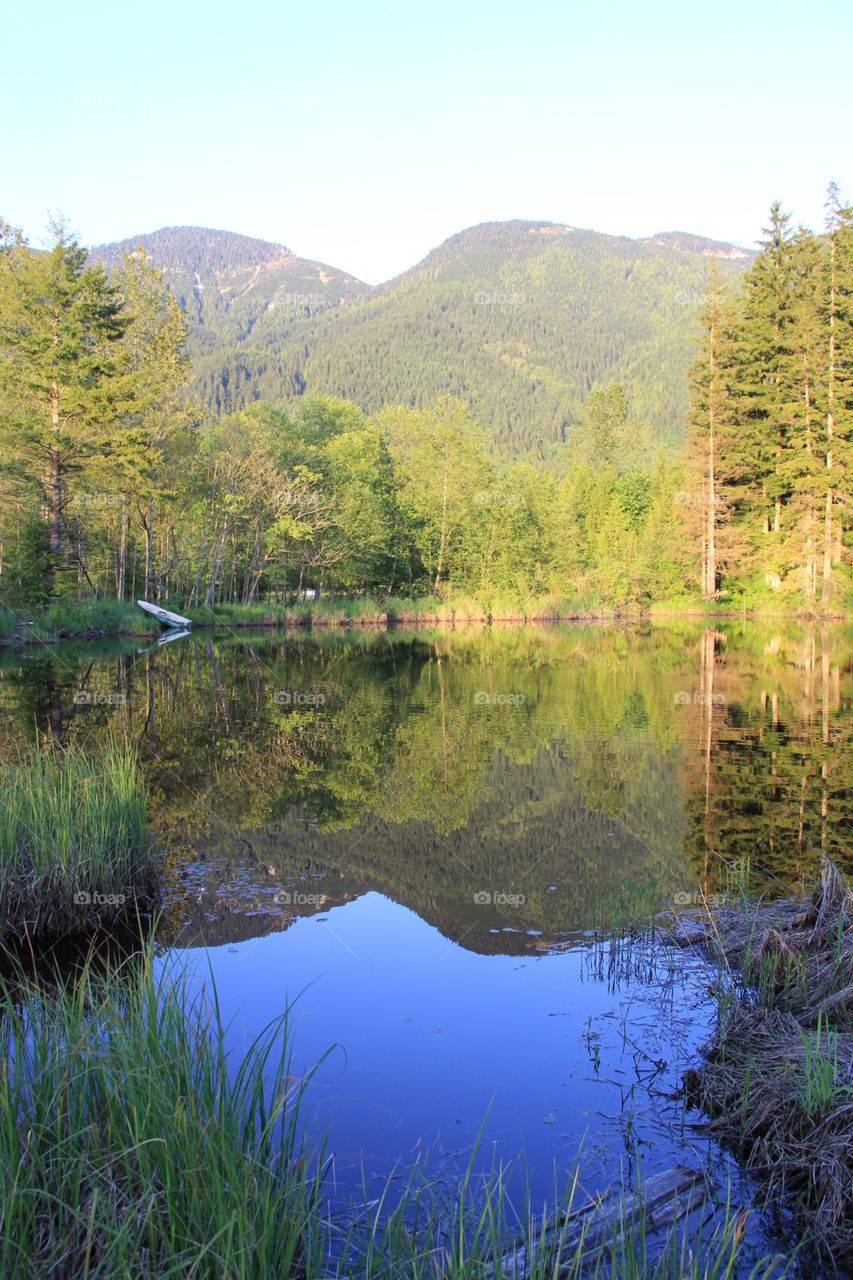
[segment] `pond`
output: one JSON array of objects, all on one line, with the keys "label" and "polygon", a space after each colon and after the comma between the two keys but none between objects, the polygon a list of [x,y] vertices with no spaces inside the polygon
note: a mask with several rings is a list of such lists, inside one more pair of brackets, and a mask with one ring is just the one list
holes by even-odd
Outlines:
[{"label": "pond", "polygon": [[[476,1148],[476,1169],[511,1164],[510,1185],[542,1202],[556,1195],[577,1165],[584,1193],[681,1163],[705,1169],[746,1204],[751,1187],[678,1098],[679,1080],[714,1023],[713,973],[705,961],[645,924],[652,901],[677,908],[732,895],[738,875],[760,891],[781,891],[815,868],[824,850],[851,870],[853,635],[844,626],[679,621],[665,624],[295,634],[201,633],[170,643],[130,641],[9,651],[0,656],[0,744],[6,754],[40,734],[87,743],[118,732],[139,744],[153,821],[169,851],[164,910],[157,932],[164,963],[186,962],[193,982],[215,981],[233,1045],[242,1049],[291,1001],[295,1071],[323,1060],[308,1090],[312,1126],[328,1135],[330,1194],[341,1211],[363,1180],[371,1197],[418,1162],[452,1185]],[[757,1222],[754,1247],[766,1245],[773,1223]]]}]

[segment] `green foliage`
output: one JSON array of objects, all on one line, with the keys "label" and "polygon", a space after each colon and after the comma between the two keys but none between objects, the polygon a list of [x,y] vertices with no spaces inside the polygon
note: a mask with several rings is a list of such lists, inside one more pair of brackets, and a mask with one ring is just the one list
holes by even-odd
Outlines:
[{"label": "green foliage", "polygon": [[[491,224],[459,235],[394,284],[359,301],[343,281],[275,246],[191,229],[157,233],[132,252],[98,251],[113,271],[109,280],[61,230],[51,254],[34,255],[7,227],[0,256],[0,427],[6,446],[0,477],[0,597],[12,608],[51,597],[151,598],[182,611],[260,605],[282,621],[309,605],[316,619],[347,616],[334,599],[367,600],[366,615],[382,616],[385,597],[469,599],[484,616],[512,615],[513,601],[579,601],[632,611],[662,599],[700,596],[740,607],[838,609],[853,597],[848,561],[853,359],[853,216],[833,194],[826,238],[794,230],[776,205],[763,249],[748,268],[725,247],[676,236],[631,243],[539,223]],[[308,317],[290,393],[199,422],[200,410],[186,390],[185,342],[214,341],[249,307],[242,342],[260,342],[296,271],[329,287]],[[680,433],[661,386],[663,328],[671,322],[688,352],[710,253],[703,337],[689,375],[691,439],[682,458],[667,447]],[[362,406],[342,398],[331,348],[320,355],[322,335],[346,345],[346,375]],[[199,316],[169,293],[184,271],[197,278]],[[64,315],[60,369],[50,334]],[[724,276],[743,278],[737,298],[724,295]],[[20,365],[32,394],[14,398]],[[657,373],[636,354],[648,341]],[[164,263],[165,277],[146,255],[148,248]]]},{"label": "green foliage", "polygon": [[[141,518],[147,541],[144,581],[150,583],[151,508],[161,441],[182,422],[181,391],[189,370],[183,352],[186,326],[158,272],[142,256],[128,257],[109,281],[102,266],[88,264],[86,251],[57,224],[49,253],[32,252],[21,237],[7,237],[0,253],[0,443],[4,494],[12,520],[0,533],[12,543],[10,596],[35,601],[72,586],[93,585],[89,567],[119,524],[119,547],[114,566],[117,594],[124,596],[129,507],[133,503]],[[27,582],[15,563],[15,555],[31,562],[26,577],[42,566],[41,583]],[[43,525],[46,547],[17,533],[39,522]]]},{"label": "green foliage", "polygon": [[853,1086],[843,1082],[839,1071],[838,1032],[827,1027],[821,1010],[814,1032],[800,1028],[804,1056],[801,1101],[803,1111],[809,1120],[818,1120],[839,1105],[844,1098],[853,1094]]},{"label": "green foliage", "polygon": [[3,596],[8,607],[15,608],[46,605],[50,598],[50,571],[51,563],[48,531],[43,521],[37,519],[34,515],[27,513],[22,520],[9,530],[5,546],[5,561],[2,578],[4,583]]}]

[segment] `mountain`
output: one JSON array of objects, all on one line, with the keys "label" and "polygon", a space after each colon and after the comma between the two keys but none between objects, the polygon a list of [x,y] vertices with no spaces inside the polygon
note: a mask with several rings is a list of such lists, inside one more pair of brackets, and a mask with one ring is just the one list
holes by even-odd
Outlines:
[{"label": "mountain", "polygon": [[507,453],[541,455],[564,438],[594,383],[623,382],[636,412],[664,439],[680,435],[687,399],[686,373],[693,351],[704,292],[709,251],[717,255],[725,278],[738,274],[751,255],[731,258],[732,246],[679,236],[677,242],[613,237],[552,223],[515,221],[479,225],[450,238],[415,267],[345,312],[320,317],[300,373],[309,390],[342,393],[370,412],[386,402],[421,404],[446,391],[466,397]]},{"label": "mountain", "polygon": [[504,454],[543,456],[566,437],[593,384],[617,381],[625,385],[635,412],[661,440],[677,440],[683,429],[687,392],[686,374],[696,339],[709,257],[718,259],[723,279],[734,279],[752,259],[751,251],[684,232],[666,232],[641,240],[610,236],[555,223],[517,220],[482,224],[452,236],[412,269],[374,289],[341,271],[297,258],[283,246],[198,228],[173,228],[93,251],[109,266],[123,250],[141,242],[159,266],[193,322],[191,344],[198,389],[211,412],[231,411],[258,397],[278,402],[305,393],[332,393],[351,399],[369,413],[387,404],[423,405],[445,391],[467,399]]},{"label": "mountain", "polygon": [[717,241],[679,231],[659,232],[643,243],[660,245],[687,252],[699,253],[708,256],[738,260],[751,258],[751,251],[730,243]]},{"label": "mountain", "polygon": [[[197,227],[171,227],[93,248],[89,256],[110,269],[118,265],[124,254],[143,248],[156,266],[160,268],[189,320],[189,346],[198,385],[209,409],[215,412],[229,411],[263,395],[275,400],[299,393],[301,388],[290,380],[293,369],[276,366],[275,352],[289,343],[307,318],[328,308],[339,309],[370,292],[370,286],[343,271],[315,261],[299,258],[286,246],[233,233]],[[262,389],[260,381],[269,362],[275,370],[271,387]],[[250,347],[253,351],[251,368],[242,361],[240,353]]]}]

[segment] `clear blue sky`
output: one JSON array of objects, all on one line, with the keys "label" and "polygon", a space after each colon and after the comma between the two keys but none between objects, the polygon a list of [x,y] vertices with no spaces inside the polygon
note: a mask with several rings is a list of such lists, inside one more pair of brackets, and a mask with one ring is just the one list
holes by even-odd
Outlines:
[{"label": "clear blue sky", "polygon": [[820,223],[825,186],[833,176],[853,198],[853,3],[849,0],[729,0],[698,6],[686,0],[541,0],[384,3],[379,0],[247,0],[242,4],[189,0],[63,4],[17,5],[4,15],[2,29],[0,213],[40,243],[49,211],[62,211],[87,244],[176,224],[201,224],[269,238],[377,283],[414,263],[450,234],[480,221],[518,217],[546,219],[635,237],[676,228],[752,244],[776,196],[805,224]]}]

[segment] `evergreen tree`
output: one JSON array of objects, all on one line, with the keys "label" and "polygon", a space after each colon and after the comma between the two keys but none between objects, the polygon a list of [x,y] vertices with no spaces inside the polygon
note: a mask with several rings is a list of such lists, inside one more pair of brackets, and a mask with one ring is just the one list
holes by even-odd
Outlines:
[{"label": "evergreen tree", "polygon": [[738,461],[742,480],[750,487],[757,528],[752,531],[766,572],[780,574],[779,537],[767,547],[766,540],[782,530],[783,510],[789,491],[782,460],[798,409],[800,381],[794,332],[797,320],[796,291],[797,263],[795,237],[790,218],[778,201],[771,206],[769,227],[765,229],[761,253],[744,277],[738,377]]},{"label": "evergreen tree", "polygon": [[725,566],[729,557],[731,540],[727,538],[733,503],[725,488],[726,482],[731,478],[725,461],[730,452],[733,418],[730,385],[733,369],[732,317],[725,300],[716,263],[712,260],[709,268],[706,304],[702,315],[703,335],[699,350],[690,372],[691,408],[686,453],[689,488],[682,493],[683,512],[689,536],[699,552],[699,578],[701,594],[706,599],[716,599]]},{"label": "evergreen tree", "polygon": [[841,560],[843,540],[842,525],[844,511],[849,505],[850,494],[849,483],[853,434],[853,209],[843,204],[837,187],[833,182],[829,189],[827,203],[827,225],[828,255],[824,273],[823,310],[825,325],[825,399],[824,434],[822,442],[824,505],[821,589],[821,604],[827,608],[831,600],[833,565]]},{"label": "evergreen tree", "polygon": [[53,246],[48,253],[33,253],[20,237],[7,238],[0,256],[0,436],[5,450],[16,459],[24,476],[41,484],[43,517],[48,533],[47,579],[52,591],[65,558],[64,524],[70,477],[85,468],[99,454],[125,404],[119,364],[119,343],[128,325],[117,290],[109,283],[102,267],[86,267],[86,252],[62,224],[55,224]]}]

